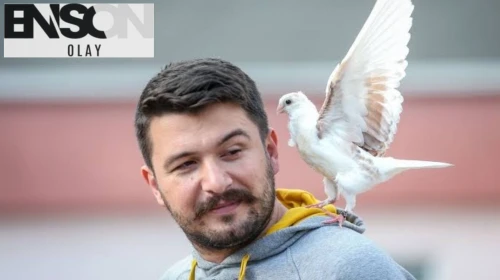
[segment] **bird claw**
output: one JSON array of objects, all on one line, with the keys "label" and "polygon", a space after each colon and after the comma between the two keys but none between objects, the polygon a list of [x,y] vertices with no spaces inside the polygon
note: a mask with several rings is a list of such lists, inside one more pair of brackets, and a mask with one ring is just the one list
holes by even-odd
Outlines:
[{"label": "bird claw", "polygon": [[328,199],[318,203],[306,206],[304,207],[307,208],[318,208],[322,210],[327,215],[331,217],[332,218],[322,222],[324,223],[322,224],[329,224],[338,222],[340,228],[341,227],[342,229],[342,225],[346,218],[347,212],[345,211],[340,211],[339,209],[340,214],[334,214],[330,212],[323,208],[325,206],[329,204],[333,204],[336,200],[328,200]]},{"label": "bird claw", "polygon": [[333,223],[338,222],[340,228],[342,228],[342,225],[346,218],[343,212],[340,214],[335,215],[335,214],[327,212],[327,215],[331,217],[332,218],[322,222],[324,223],[322,224],[329,224]]}]

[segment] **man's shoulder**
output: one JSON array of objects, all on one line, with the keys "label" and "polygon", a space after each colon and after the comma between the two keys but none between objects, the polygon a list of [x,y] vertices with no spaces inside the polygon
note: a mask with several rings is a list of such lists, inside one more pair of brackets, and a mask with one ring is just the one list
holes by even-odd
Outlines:
[{"label": "man's shoulder", "polygon": [[415,279],[402,267],[384,250],[373,241],[361,233],[346,227],[341,228],[335,225],[324,226],[311,231],[303,236],[296,244],[293,248],[291,248],[294,261],[296,261],[299,268],[304,263],[308,263],[312,254],[318,256],[313,266],[304,266],[304,268],[311,269],[332,270],[323,273],[331,273],[340,279],[383,279],[383,277],[388,277],[385,279]]},{"label": "man's shoulder", "polygon": [[363,234],[357,231],[347,227],[340,227],[335,224],[319,227],[310,231],[299,240],[296,245],[306,250],[325,251],[331,251],[333,249],[339,253],[345,251],[344,253],[348,253],[353,249],[359,248],[368,249],[376,249],[375,243]]},{"label": "man's shoulder", "polygon": [[[181,279],[180,277],[189,274],[192,260],[192,257],[193,256],[189,255],[178,261],[168,268],[165,272],[161,277],[160,280],[174,280]],[[186,277],[182,277],[182,279],[186,279],[188,279]]]}]

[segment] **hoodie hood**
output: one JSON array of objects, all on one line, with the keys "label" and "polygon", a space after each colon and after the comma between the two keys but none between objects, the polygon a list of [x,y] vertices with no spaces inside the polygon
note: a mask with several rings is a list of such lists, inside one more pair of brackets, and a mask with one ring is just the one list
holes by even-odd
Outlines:
[{"label": "hoodie hood", "polygon": [[[191,271],[189,279],[195,279],[194,274],[196,266],[205,271],[207,275],[216,274],[218,270],[222,270],[228,267],[232,267],[237,263],[240,267],[240,274],[238,279],[244,279],[245,271],[248,261],[258,261],[269,257],[279,253],[286,249],[309,231],[320,227],[336,225],[336,223],[330,224],[324,224],[321,222],[329,218],[322,210],[315,208],[305,208],[305,206],[320,202],[312,194],[306,191],[294,189],[276,189],[276,198],[288,209],[279,221],[269,228],[265,235],[244,248],[234,253],[228,257],[221,263],[216,263],[205,261],[195,250],[193,253],[193,259],[191,267]],[[342,226],[349,228],[362,234],[365,230],[362,219],[351,213],[348,213]],[[337,215],[342,210],[333,205],[329,205],[322,208]]]}]

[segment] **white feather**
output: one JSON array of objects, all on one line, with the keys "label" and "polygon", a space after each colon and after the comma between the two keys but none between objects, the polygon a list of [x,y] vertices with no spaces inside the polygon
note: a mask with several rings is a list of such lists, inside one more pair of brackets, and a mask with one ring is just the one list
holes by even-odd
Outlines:
[{"label": "white feather", "polygon": [[378,0],[375,5],[357,37],[340,64],[336,66],[329,79],[326,89],[327,98],[333,98],[333,106],[326,106],[326,99],[322,109],[322,120],[327,123],[323,128],[329,130],[328,134],[333,133],[345,139],[347,143],[355,143],[361,146],[365,143],[363,132],[369,132],[365,118],[367,114],[366,99],[370,93],[366,85],[366,80],[375,77],[381,77],[385,80],[380,84],[386,89],[383,93],[385,100],[383,106],[385,110],[385,116],[390,118],[391,125],[386,132],[388,138],[386,142],[387,146],[392,142],[402,110],[403,97],[397,89],[401,80],[406,76],[405,70],[408,64],[406,60],[409,50],[407,46],[410,39],[410,30],[412,23],[411,15],[414,7],[410,0]]},{"label": "white feather", "polygon": [[414,7],[410,0],[378,0],[355,40],[341,63],[336,65],[328,80],[325,99],[319,113],[311,101],[301,92],[285,94],[279,99],[278,112],[287,112],[289,117],[288,127],[290,134],[289,144],[297,148],[302,159],[324,177],[323,182],[328,198],[316,206],[322,206],[336,201],[338,195],[342,194],[347,201],[346,210],[351,211],[356,203],[356,195],[366,191],[402,172],[410,169],[447,167],[452,165],[446,163],[397,159],[382,157],[394,138],[402,109],[403,97],[397,88],[406,74],[408,49],[407,45],[410,39],[411,17]]}]

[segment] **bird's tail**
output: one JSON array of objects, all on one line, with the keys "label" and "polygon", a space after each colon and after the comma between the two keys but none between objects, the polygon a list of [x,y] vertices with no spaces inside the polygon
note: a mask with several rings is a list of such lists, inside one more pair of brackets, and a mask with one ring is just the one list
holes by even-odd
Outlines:
[{"label": "bird's tail", "polygon": [[383,174],[387,174],[390,178],[404,171],[414,169],[439,168],[451,167],[455,165],[443,162],[428,161],[416,160],[412,160],[396,159],[388,157],[383,158],[376,158],[380,161],[378,166],[380,170]]}]

